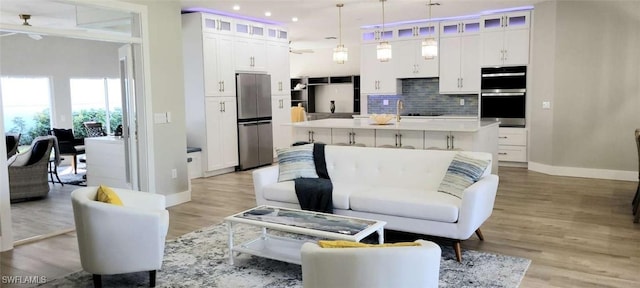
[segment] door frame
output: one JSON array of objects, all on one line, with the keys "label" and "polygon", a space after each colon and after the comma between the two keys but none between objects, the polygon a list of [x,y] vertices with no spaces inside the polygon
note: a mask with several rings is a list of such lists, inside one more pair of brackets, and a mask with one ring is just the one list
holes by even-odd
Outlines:
[{"label": "door frame", "polygon": [[[138,14],[140,37],[124,36],[85,31],[73,31],[65,29],[5,24],[0,24],[0,30],[22,33],[32,33],[70,38],[111,42],[126,44],[139,44],[142,56],[141,62],[135,64],[142,64],[143,87],[142,108],[145,112],[152,111],[149,62],[150,62],[148,10],[147,5],[135,4],[118,0],[93,2],[80,0],[64,0],[59,2],[72,5],[108,9]],[[151,113],[144,113],[143,117],[138,117],[138,126],[140,130],[138,142],[139,157],[140,191],[155,191],[155,173],[148,167],[154,167],[154,158],[153,153],[149,153],[148,147],[153,147],[153,122],[151,118]],[[5,251],[13,249],[13,236],[10,203],[10,194],[9,190],[7,161],[4,157],[0,157],[0,251]],[[4,137],[0,137],[0,153],[7,148]],[[0,131],[4,133],[4,118],[0,117]],[[4,115],[0,106],[0,115]]]}]

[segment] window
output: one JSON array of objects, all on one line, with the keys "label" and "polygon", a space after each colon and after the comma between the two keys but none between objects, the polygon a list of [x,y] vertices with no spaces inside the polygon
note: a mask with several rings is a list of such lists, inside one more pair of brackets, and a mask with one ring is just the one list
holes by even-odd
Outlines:
[{"label": "window", "polygon": [[70,87],[71,103],[73,118],[74,133],[80,137],[85,137],[86,133],[83,124],[85,122],[93,121],[102,123],[105,130],[109,134],[116,129],[118,125],[122,124],[122,105],[120,85],[120,79],[111,78],[93,79],[85,79],[75,78],[70,80]]},{"label": "window", "polygon": [[20,145],[29,145],[35,137],[48,134],[48,132],[51,127],[51,117],[50,113],[51,101],[51,88],[49,78],[43,77],[0,77],[0,83],[3,109],[4,113],[4,126],[6,132],[21,133]]}]

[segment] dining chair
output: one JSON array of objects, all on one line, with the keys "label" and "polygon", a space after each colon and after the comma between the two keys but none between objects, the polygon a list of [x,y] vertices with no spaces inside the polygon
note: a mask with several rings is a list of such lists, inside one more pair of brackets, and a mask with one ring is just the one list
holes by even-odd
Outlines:
[{"label": "dining chair", "polygon": [[75,174],[77,174],[78,158],[77,156],[80,155],[85,154],[84,139],[75,138],[74,134],[72,129],[63,129],[53,128],[50,132],[52,133],[50,134],[56,137],[59,145],[59,151],[60,155],[72,155],[72,166]]}]

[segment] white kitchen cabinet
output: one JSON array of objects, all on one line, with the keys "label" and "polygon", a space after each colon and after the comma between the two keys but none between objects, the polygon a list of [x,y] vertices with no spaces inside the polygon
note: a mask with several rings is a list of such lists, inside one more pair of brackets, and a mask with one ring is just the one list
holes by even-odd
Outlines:
[{"label": "white kitchen cabinet", "polygon": [[254,39],[256,38],[234,37],[234,48],[235,70],[240,71],[267,71],[267,50],[266,41],[262,38]]},{"label": "white kitchen cabinet", "polygon": [[426,131],[425,134],[425,149],[450,150],[457,150],[474,151],[474,133],[453,132],[445,131]]},{"label": "white kitchen cabinet", "polygon": [[397,33],[395,33],[397,40],[418,39],[422,39],[428,37],[433,37],[438,38],[439,22],[426,22],[428,23],[423,23],[415,25],[401,26],[395,29]]},{"label": "white kitchen cabinet", "polygon": [[288,31],[281,29],[283,28],[277,27],[272,27],[268,26],[269,27],[266,27],[267,31],[265,37],[266,35],[267,40],[280,42],[287,43],[287,49],[288,47]]},{"label": "white kitchen cabinet", "polygon": [[291,97],[288,95],[282,95],[280,96],[272,96],[272,119],[273,137],[274,157],[277,157],[276,150],[278,148],[290,147],[293,142],[292,137],[292,126],[282,124],[291,123]]},{"label": "white kitchen cabinet", "polygon": [[194,13],[190,14],[202,14],[202,22],[203,32],[222,34],[226,34],[228,35],[232,34],[233,19],[214,14]]},{"label": "white kitchen cabinet", "polygon": [[235,96],[235,75],[233,61],[233,42],[232,37],[223,33],[210,33],[206,31],[218,31],[212,28],[206,28],[208,19],[215,25],[219,19],[210,19],[208,15],[201,13],[182,14],[184,68],[185,78],[185,94],[187,98],[199,99],[199,107],[203,106],[201,96]]},{"label": "white kitchen cabinet", "polygon": [[273,41],[266,41],[267,51],[267,71],[271,77],[271,91],[272,95],[281,95],[285,94],[289,95],[291,90],[291,85],[289,69],[289,56],[288,43],[277,42]]},{"label": "white kitchen cabinet", "polygon": [[217,98],[206,98],[205,103],[206,148],[205,152],[207,161],[207,171],[213,171],[236,166],[238,165],[237,114],[235,97],[221,97]]},{"label": "white kitchen cabinet", "polygon": [[398,87],[394,69],[394,58],[386,62],[377,61],[376,48],[377,44],[363,44],[361,47],[361,80],[360,87],[361,93],[368,94],[397,94]]},{"label": "white kitchen cabinet", "polygon": [[332,144],[349,145],[351,146],[356,145],[363,145],[367,147],[375,147],[375,130],[367,129],[351,129],[331,128],[332,138]]},{"label": "white kitchen cabinet", "polygon": [[361,39],[362,43],[373,42],[379,42],[384,40],[389,41],[395,40],[394,33],[394,31],[389,29],[385,29],[384,33],[381,29],[369,29],[364,31],[363,31],[361,35],[362,37]]},{"label": "white kitchen cabinet", "polygon": [[481,20],[481,40],[482,66],[511,65],[527,65],[529,60],[529,37],[530,15],[530,11],[520,11],[503,14],[489,15],[483,16]]},{"label": "white kitchen cabinet", "polygon": [[424,131],[397,130],[376,130],[375,140],[375,144],[377,147],[386,146],[392,146],[400,148],[407,148],[412,147],[415,149],[424,149]]},{"label": "white kitchen cabinet", "polygon": [[233,58],[229,56],[233,54],[233,39],[229,36],[218,35],[209,33],[203,33],[202,40],[203,51],[202,55],[203,59],[203,71],[205,96],[232,96],[236,94],[235,81],[235,75],[233,67]]},{"label": "white kitchen cabinet", "polygon": [[499,128],[498,145],[499,143],[498,152],[498,157],[499,161],[518,162],[527,162],[527,130],[524,128],[512,128],[502,127]]},{"label": "white kitchen cabinet", "polygon": [[[397,41],[392,43],[393,48],[396,56],[394,60],[395,68],[395,78],[416,78],[439,77],[439,57],[435,57],[432,59],[425,59],[422,55],[422,40],[411,40]],[[435,36],[437,40],[437,35]]]},{"label": "white kitchen cabinet", "polygon": [[264,24],[249,21],[237,20],[234,23],[234,33],[237,37],[258,38],[266,38],[268,33],[267,28]]},{"label": "white kitchen cabinet", "polygon": [[331,138],[331,128],[294,128],[294,137],[295,141],[303,141],[313,143],[321,143],[328,144],[332,143]]},{"label": "white kitchen cabinet", "polygon": [[440,68],[439,91],[441,94],[478,93],[480,89],[480,80],[479,49],[479,35],[468,35],[457,37],[440,37]]}]

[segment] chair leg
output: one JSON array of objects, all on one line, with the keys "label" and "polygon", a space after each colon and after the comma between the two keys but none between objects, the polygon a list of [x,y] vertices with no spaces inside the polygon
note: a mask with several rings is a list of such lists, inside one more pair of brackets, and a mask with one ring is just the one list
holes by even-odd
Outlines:
[{"label": "chair leg", "polygon": [[93,274],[93,283],[95,288],[101,288],[102,286],[101,275],[97,274]]},{"label": "chair leg", "polygon": [[62,183],[57,172],[57,169],[55,169],[54,172],[54,174],[57,180],[61,185],[61,186],[65,186],[64,185],[63,181]]},{"label": "chair leg", "polygon": [[73,154],[72,165],[74,172],[74,174],[77,174],[77,157],[78,156],[74,155]]},{"label": "chair leg", "polygon": [[462,258],[461,247],[461,242],[459,240],[455,240],[454,244],[454,248],[456,256],[457,261],[461,263]]},{"label": "chair leg", "polygon": [[151,287],[155,287],[156,285],[156,270],[152,270],[150,271],[149,272],[149,286]]},{"label": "chair leg", "polygon": [[484,238],[482,233],[479,227],[475,232],[478,237],[481,241],[484,241]]},{"label": "chair leg", "polygon": [[634,216],[637,212],[638,208],[639,205],[640,207],[640,179],[638,185],[634,198],[632,202],[632,209]]}]

